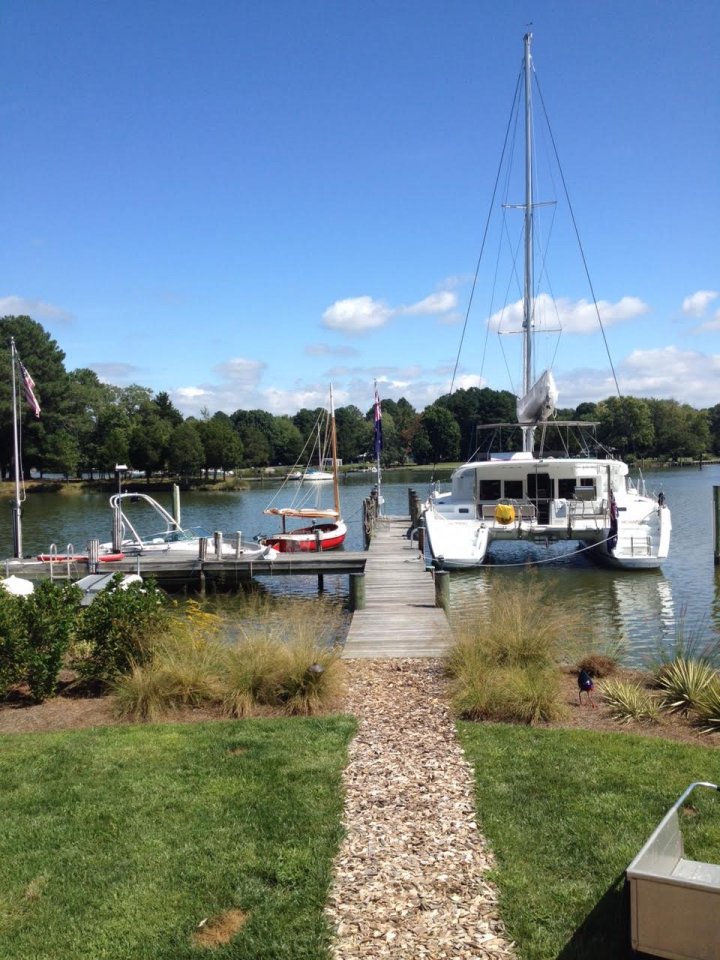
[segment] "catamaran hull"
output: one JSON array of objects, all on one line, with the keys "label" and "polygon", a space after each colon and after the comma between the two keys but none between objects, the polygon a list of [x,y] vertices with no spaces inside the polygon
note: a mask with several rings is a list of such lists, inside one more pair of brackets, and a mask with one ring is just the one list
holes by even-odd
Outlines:
[{"label": "catamaran hull", "polygon": [[338,548],[344,543],[347,531],[345,523],[341,521],[334,524],[324,524],[301,528],[287,533],[264,537],[261,542],[266,545],[272,547],[281,553],[326,551]]}]

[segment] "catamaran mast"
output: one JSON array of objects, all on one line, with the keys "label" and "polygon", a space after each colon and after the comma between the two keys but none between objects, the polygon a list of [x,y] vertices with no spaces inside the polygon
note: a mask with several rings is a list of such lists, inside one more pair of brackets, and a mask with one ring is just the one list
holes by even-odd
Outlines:
[{"label": "catamaran mast", "polygon": [[20,461],[19,420],[17,398],[16,373],[16,350],[14,338],[11,338],[11,372],[12,394],[13,436],[15,487],[15,498],[12,505],[13,525],[13,540],[14,558],[22,558],[22,536],[21,515],[22,509],[20,473],[21,466]]},{"label": "catamaran mast", "polygon": [[[522,395],[526,396],[533,384],[532,332],[533,320],[533,194],[532,145],[532,60],[530,51],[532,34],[528,33],[524,37],[524,80],[525,102],[525,190],[524,259],[523,332],[523,388]],[[532,452],[534,431],[532,427],[523,427],[523,450]]]}]

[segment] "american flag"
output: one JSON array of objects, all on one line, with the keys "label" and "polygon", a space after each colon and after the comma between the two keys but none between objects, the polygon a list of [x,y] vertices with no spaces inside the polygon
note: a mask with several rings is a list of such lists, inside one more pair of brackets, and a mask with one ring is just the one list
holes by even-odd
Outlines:
[{"label": "american flag", "polygon": [[375,430],[374,441],[374,448],[375,456],[379,457],[382,447],[382,412],[380,399],[377,390],[375,390],[374,415],[374,426]]},{"label": "american flag", "polygon": [[36,418],[40,418],[41,409],[34,392],[35,383],[27,370],[20,360],[18,359],[19,366],[23,384],[26,399]]}]

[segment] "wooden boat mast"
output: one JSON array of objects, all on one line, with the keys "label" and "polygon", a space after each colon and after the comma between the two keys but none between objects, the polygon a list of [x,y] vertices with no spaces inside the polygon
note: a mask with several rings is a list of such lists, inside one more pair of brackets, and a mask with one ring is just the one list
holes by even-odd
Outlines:
[{"label": "wooden boat mast", "polygon": [[335,417],[334,404],[333,389],[331,384],[330,389],[330,406],[331,428],[331,453],[333,464],[333,486],[334,506],[337,518],[339,519],[340,515],[337,452],[337,447]]}]

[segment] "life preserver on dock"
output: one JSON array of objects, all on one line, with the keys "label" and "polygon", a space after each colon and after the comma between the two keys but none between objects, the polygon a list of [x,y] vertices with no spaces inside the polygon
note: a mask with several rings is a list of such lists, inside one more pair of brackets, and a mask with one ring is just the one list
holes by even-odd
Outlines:
[{"label": "life preserver on dock", "polygon": [[495,521],[500,524],[505,525],[512,524],[515,520],[516,515],[514,506],[512,504],[502,503],[498,503],[495,508]]}]

